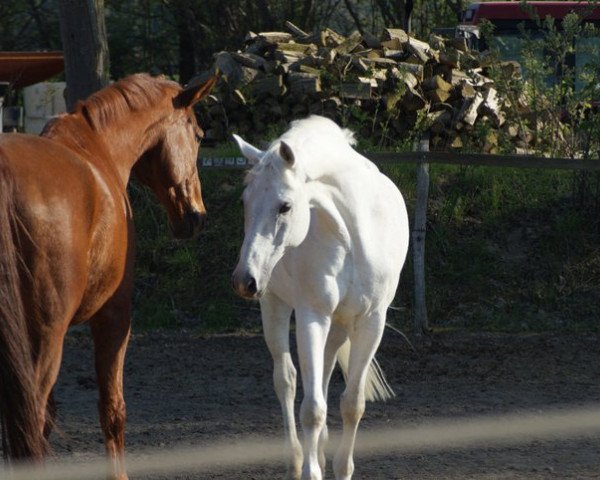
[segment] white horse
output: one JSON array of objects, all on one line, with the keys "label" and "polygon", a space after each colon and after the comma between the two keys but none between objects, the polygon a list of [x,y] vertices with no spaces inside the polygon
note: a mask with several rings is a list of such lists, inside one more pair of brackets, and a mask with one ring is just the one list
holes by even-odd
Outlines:
[{"label": "white horse", "polygon": [[[398,189],[375,165],[354,150],[352,133],[323,117],[313,116],[292,123],[291,128],[264,152],[234,136],[242,153],[254,166],[247,176],[244,194],[245,236],[238,264],[233,274],[234,288],[241,297],[259,299],[265,338],[274,362],[274,387],[282,408],[288,458],[288,478],[321,480],[325,469],[326,417],[328,384],[337,359],[345,373],[346,387],[341,399],[343,435],[332,465],[336,479],[351,479],[354,468],[352,456],[357,428],[365,408],[365,400],[389,398],[393,394],[374,359],[384,329],[387,309],[394,297],[409,243],[409,228],[405,204]],[[304,435],[302,447],[298,439],[294,414],[296,371],[290,355],[289,330],[291,310],[295,311],[297,347],[304,393],[299,416]]]}]

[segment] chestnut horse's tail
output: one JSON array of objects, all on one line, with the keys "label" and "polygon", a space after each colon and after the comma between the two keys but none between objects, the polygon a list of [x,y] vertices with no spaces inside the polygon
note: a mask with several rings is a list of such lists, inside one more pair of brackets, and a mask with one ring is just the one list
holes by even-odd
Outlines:
[{"label": "chestnut horse's tail", "polygon": [[14,203],[14,182],[10,171],[0,156],[0,418],[2,425],[2,445],[4,458],[22,459],[29,458],[40,459],[47,450],[47,443],[41,431],[39,421],[39,402],[34,377],[34,370],[31,347],[21,294],[18,267],[18,254],[15,242],[16,213]]}]

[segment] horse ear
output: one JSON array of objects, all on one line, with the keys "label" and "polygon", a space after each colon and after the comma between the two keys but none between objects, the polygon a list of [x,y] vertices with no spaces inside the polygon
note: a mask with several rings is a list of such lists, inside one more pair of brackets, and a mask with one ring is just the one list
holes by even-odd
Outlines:
[{"label": "horse ear", "polygon": [[238,146],[243,156],[248,160],[251,165],[257,164],[264,155],[263,151],[258,149],[244,140],[239,136],[235,134],[232,135]]},{"label": "horse ear", "polygon": [[282,141],[281,140],[280,145],[279,154],[289,167],[293,166],[293,165],[295,161],[295,157],[293,152],[291,148],[286,142]]},{"label": "horse ear", "polygon": [[219,78],[218,73],[212,74],[205,80],[205,76],[200,76],[190,82],[174,99],[174,105],[179,108],[190,107],[209,94]]}]

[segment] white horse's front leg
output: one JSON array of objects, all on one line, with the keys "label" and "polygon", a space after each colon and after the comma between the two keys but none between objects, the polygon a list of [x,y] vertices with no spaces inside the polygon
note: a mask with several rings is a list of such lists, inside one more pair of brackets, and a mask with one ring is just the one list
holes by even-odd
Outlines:
[{"label": "white horse's front leg", "polygon": [[354,469],[353,453],[358,425],[365,411],[365,386],[369,367],[381,340],[385,323],[385,315],[377,312],[356,322],[356,329],[350,334],[351,345],[347,377],[346,388],[341,397],[340,408],[343,421],[343,432],[342,439],[334,458],[333,467],[336,480],[351,480]]},{"label": "white horse's front leg", "polygon": [[297,433],[294,411],[294,401],[296,393],[296,371],[291,358],[289,344],[289,326],[291,311],[290,307],[272,294],[267,293],[260,300],[264,337],[273,359],[274,366],[273,375],[274,388],[282,409],[285,441],[287,472],[286,478],[296,480],[300,479],[302,464],[302,450]]},{"label": "white horse's front leg", "polygon": [[331,318],[308,311],[303,311],[296,309],[296,333],[298,349],[298,354],[301,370],[304,393],[300,411],[300,418],[304,434],[303,450],[304,454],[304,461],[302,469],[302,480],[321,480],[323,475],[319,463],[318,446],[321,433],[326,421],[327,407],[323,389],[324,365],[324,350],[331,323]]},{"label": "white horse's front leg", "polygon": [[[328,402],[328,389],[331,377],[335,367],[337,358],[338,351],[347,339],[347,331],[342,327],[333,323],[329,332],[326,343],[324,353],[324,365],[323,390],[325,401]],[[319,443],[319,463],[324,475],[326,464],[325,450],[328,440],[328,427],[326,422],[321,432]]]}]

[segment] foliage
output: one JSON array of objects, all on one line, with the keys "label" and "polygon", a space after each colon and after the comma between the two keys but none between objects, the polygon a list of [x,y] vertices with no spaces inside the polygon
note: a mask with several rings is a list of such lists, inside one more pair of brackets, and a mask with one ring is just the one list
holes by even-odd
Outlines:
[{"label": "foliage", "polygon": [[[217,0],[104,0],[110,53],[112,78],[120,78],[128,74],[144,71],[166,74],[185,83],[194,75],[210,66],[214,52],[232,49],[241,44],[248,32],[283,30],[285,21],[290,21],[308,32],[317,32],[327,26],[347,35],[354,30],[377,32],[383,27],[402,27],[405,0],[329,0],[317,2],[313,0],[262,0],[254,2],[231,0],[224,2]],[[58,15],[58,0],[15,0],[8,2],[0,2],[0,50],[61,50],[61,44]],[[455,25],[458,13],[466,5],[466,0],[416,0],[413,15],[413,30],[418,36],[426,35],[433,26]]]},{"label": "foliage", "polygon": [[234,295],[230,278],[236,261],[243,232],[240,201],[243,172],[237,171],[209,170],[202,173],[203,194],[209,214],[208,226],[197,240],[174,240],[168,230],[166,216],[150,192],[134,183],[130,188],[138,238],[135,303],[135,322],[138,328],[152,328],[158,326],[189,326],[206,331],[225,331],[233,327],[244,327],[243,314],[252,311],[252,307]]},{"label": "foliage", "polygon": [[[478,167],[451,167],[435,166],[432,170],[432,188],[428,212],[428,226],[426,256],[427,302],[431,325],[503,331],[566,331],[598,329],[594,305],[600,301],[600,252],[598,245],[600,224],[593,209],[579,209],[571,195],[571,176],[570,172]],[[412,268],[409,262],[405,269],[396,301],[403,313],[394,317],[402,329],[410,330],[412,318]],[[398,167],[386,172],[401,185],[411,211],[414,196],[410,189],[411,181],[401,175]]]},{"label": "foliage", "polygon": [[[600,64],[597,60],[600,46],[600,32],[591,24],[584,24],[583,18],[574,13],[568,14],[560,24],[560,29],[553,18],[539,19],[532,12],[531,16],[540,29],[538,35],[534,35],[521,24],[519,37],[522,41],[520,54],[524,78],[516,77],[500,63],[503,38],[494,36],[492,25],[482,27],[486,39],[491,48],[493,59],[489,73],[494,80],[507,108],[509,122],[518,125],[520,135],[533,135],[534,153],[552,156],[581,157],[598,158],[600,151],[600,110],[597,105],[600,98]],[[500,140],[509,148],[515,142],[505,137]],[[572,60],[577,52],[577,64]]]},{"label": "foliage", "polygon": [[0,2],[0,49],[10,51],[43,49],[48,50],[61,50],[61,42],[58,15],[58,7],[55,2],[43,1],[8,1]]}]

